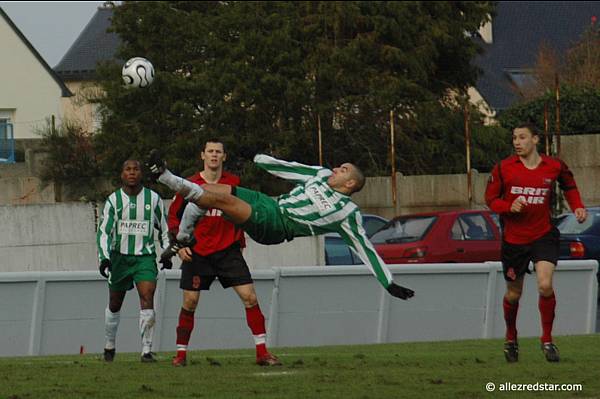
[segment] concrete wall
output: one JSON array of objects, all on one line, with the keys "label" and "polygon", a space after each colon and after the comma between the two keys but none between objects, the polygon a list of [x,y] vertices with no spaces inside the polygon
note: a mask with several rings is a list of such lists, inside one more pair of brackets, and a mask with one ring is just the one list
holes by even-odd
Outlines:
[{"label": "concrete wall", "polygon": [[40,179],[36,177],[0,177],[0,204],[22,205],[25,204],[54,204],[55,200],[55,184],[43,185]]},{"label": "concrete wall", "polygon": [[[391,297],[364,267],[327,267],[279,268],[253,273],[259,302],[267,320],[268,346],[310,346],[489,338],[501,338],[504,333],[502,306],[504,287],[500,263],[482,264],[418,265],[391,266],[396,281],[414,289],[417,294],[410,301],[404,301]],[[107,286],[105,280],[93,272],[54,272],[50,273],[0,273],[0,356],[76,354],[82,345],[87,353],[102,352],[104,341],[104,310],[107,303]],[[232,290],[222,290],[217,281],[211,290],[202,294],[190,345],[190,349],[251,348],[253,344],[241,303]],[[597,269],[596,261],[560,262],[555,278],[558,306],[553,335],[590,334],[595,332],[597,286],[595,277]],[[154,344],[154,351],[175,351],[175,332],[181,301],[181,292],[178,286],[179,271],[161,272],[155,299],[157,320]],[[117,338],[117,352],[136,352],[140,350],[138,325],[139,301],[135,292],[130,292],[121,311],[121,321]],[[519,314],[518,325],[520,337],[540,335],[540,327],[535,278],[527,278]]]},{"label": "concrete wall", "polygon": [[[390,177],[368,177],[365,189],[352,197],[365,213],[373,213],[390,218],[394,215],[448,209],[478,209],[485,208],[484,193],[488,177],[488,173],[479,173],[474,170],[472,175],[473,195],[472,201],[468,202],[467,181],[466,174],[406,176],[397,173],[397,205],[393,205]],[[574,173],[586,205],[600,205],[600,168],[600,159],[595,155],[600,153],[600,135],[587,135],[583,136],[566,136],[562,138],[563,158]],[[39,195],[31,191],[31,183],[24,181],[39,172],[43,166],[44,156],[35,150],[26,151],[27,168],[19,164],[11,166],[0,166],[0,178],[11,177],[18,177],[17,179],[1,181],[3,189],[0,193],[0,204],[44,203],[53,202],[51,194]],[[56,193],[53,197],[66,199],[72,197],[68,195],[69,190],[56,188],[51,184],[48,189]],[[18,170],[13,173],[9,170],[12,166]],[[22,175],[26,169],[30,175]]]},{"label": "concrete wall", "polygon": [[60,117],[62,113],[61,99],[62,93],[60,86],[3,18],[0,18],[0,46],[3,55],[0,64],[0,74],[3,78],[0,93],[0,109],[12,111],[11,121],[14,125],[14,135],[15,139],[28,138],[40,138],[34,132],[37,127],[45,126],[45,119],[53,115]]},{"label": "concrete wall", "polygon": [[[364,190],[352,196],[364,213],[373,213],[390,218],[395,215],[451,209],[481,209],[486,208],[484,194],[489,174],[472,171],[472,202],[468,201],[467,180],[467,174],[405,176],[399,173],[396,178],[397,196],[397,202],[394,207],[392,199],[392,187],[390,177],[371,177],[367,179],[367,183]],[[584,202],[587,206],[600,205],[600,159],[596,154],[600,154],[600,135],[581,135],[579,136],[565,136],[561,138],[562,153],[561,157],[573,172]]]},{"label": "concrete wall", "polygon": [[0,271],[38,271],[45,270],[49,271],[72,270],[96,270],[95,220],[94,208],[91,204],[76,203],[66,204],[7,206],[0,206]]},{"label": "concrete wall", "polygon": [[[0,206],[0,223],[3,227],[0,231],[0,272],[39,271],[76,271],[97,269],[97,256],[96,237],[97,211],[94,205],[87,203],[59,203],[43,205]],[[285,267],[311,265],[325,265],[323,237],[305,237],[275,246],[265,246],[257,243],[248,238],[244,255],[251,269],[255,270],[280,266]],[[179,258],[174,258],[175,268],[180,266]]]}]

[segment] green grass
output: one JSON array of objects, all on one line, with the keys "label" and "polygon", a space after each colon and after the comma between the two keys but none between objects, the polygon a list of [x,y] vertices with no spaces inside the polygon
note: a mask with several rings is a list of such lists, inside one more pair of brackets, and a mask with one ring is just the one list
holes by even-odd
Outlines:
[{"label": "green grass", "polygon": [[[504,359],[501,340],[482,340],[374,345],[295,348],[274,348],[273,352],[285,363],[282,367],[262,368],[254,364],[254,350],[226,350],[189,352],[187,368],[173,368],[170,363],[172,353],[160,353],[158,364],[140,364],[138,354],[118,353],[114,363],[105,365],[100,355],[0,358],[0,398],[20,399],[31,398],[107,398],[118,399],[141,398],[352,398],[486,398],[495,397],[600,398],[600,335],[557,337],[555,341],[561,350],[561,363],[545,362],[537,338],[522,339],[519,364],[507,364]],[[485,386],[487,382],[523,384],[583,384],[581,392],[487,392]]]}]

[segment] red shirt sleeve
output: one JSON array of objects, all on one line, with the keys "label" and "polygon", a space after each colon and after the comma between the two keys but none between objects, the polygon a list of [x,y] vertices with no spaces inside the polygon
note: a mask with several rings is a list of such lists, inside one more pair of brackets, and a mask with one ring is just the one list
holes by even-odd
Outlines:
[{"label": "red shirt sleeve", "polygon": [[572,211],[576,209],[585,207],[583,203],[575,181],[574,177],[572,173],[566,164],[561,160],[559,160],[560,164],[560,170],[559,175],[557,179],[559,184],[559,186],[564,193],[566,199]]},{"label": "red shirt sleeve", "polygon": [[[238,186],[241,184],[241,180],[239,176],[235,175],[232,175],[232,180],[231,186]],[[245,235],[242,231],[239,241],[240,242],[240,246],[243,250],[246,246]],[[236,229],[238,228],[240,227],[236,227]]]},{"label": "red shirt sleeve", "polygon": [[182,215],[184,208],[185,202],[184,198],[177,193],[169,208],[167,220],[167,223],[169,231],[170,232],[176,235],[178,231]]},{"label": "red shirt sleeve", "polygon": [[508,201],[506,201],[502,198],[504,187],[503,188],[504,183],[500,177],[499,164],[496,164],[493,169],[490,175],[487,185],[485,195],[485,199],[486,203],[491,210],[499,214],[504,213],[509,213],[511,205]]}]

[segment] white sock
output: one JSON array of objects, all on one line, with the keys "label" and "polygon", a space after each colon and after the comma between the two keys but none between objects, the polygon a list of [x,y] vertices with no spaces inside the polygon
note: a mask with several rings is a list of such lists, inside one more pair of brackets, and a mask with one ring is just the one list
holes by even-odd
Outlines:
[{"label": "white sock", "polygon": [[158,179],[158,181],[166,185],[173,190],[181,194],[185,199],[189,201],[193,201],[200,197],[204,193],[204,189],[198,185],[187,180],[175,175],[166,169],[161,175]]},{"label": "white sock", "polygon": [[117,331],[120,319],[120,312],[112,313],[108,307],[105,310],[105,349],[115,349],[116,337]]},{"label": "white sock", "polygon": [[206,214],[206,209],[201,208],[191,202],[186,205],[181,221],[176,239],[180,241],[187,240],[191,238],[196,224],[198,220]]},{"label": "white sock", "polygon": [[140,314],[139,325],[142,342],[142,354],[151,352],[153,335],[155,323],[155,313],[153,309],[141,309]]},{"label": "white sock", "polygon": [[266,344],[266,334],[259,334],[257,335],[253,335],[254,341],[256,346],[263,344]]}]

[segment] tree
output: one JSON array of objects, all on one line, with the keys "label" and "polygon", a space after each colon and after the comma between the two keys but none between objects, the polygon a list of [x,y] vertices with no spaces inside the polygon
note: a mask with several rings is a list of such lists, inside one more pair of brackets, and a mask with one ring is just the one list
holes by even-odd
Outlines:
[{"label": "tree", "polygon": [[[597,111],[600,107],[600,88],[571,86],[565,84],[560,87],[561,98],[560,103],[561,134],[600,133],[600,116]],[[554,134],[555,128],[556,103],[554,92],[548,92],[529,101],[517,104],[498,114],[499,123],[504,127],[511,130],[522,122],[533,122],[540,131],[544,132],[544,106],[548,104],[549,124],[549,132]]]},{"label": "tree", "polygon": [[598,18],[592,17],[590,25],[586,28],[581,37],[573,46],[563,53],[559,52],[546,43],[541,46],[535,64],[532,68],[535,79],[529,86],[525,87],[522,93],[525,99],[533,99],[544,95],[549,91],[554,91],[557,76],[562,84],[571,87],[583,87],[600,89],[600,28],[596,23]]},{"label": "tree", "polygon": [[[124,42],[119,54],[122,59],[143,55],[154,63],[157,78],[148,89],[127,91],[119,84],[119,65],[106,65],[99,71],[106,96],[97,99],[102,109],[103,124],[98,139],[98,157],[105,170],[115,170],[125,156],[143,156],[151,147],[160,147],[175,170],[188,173],[194,166],[198,150],[205,139],[216,135],[224,139],[246,184],[263,184],[265,176],[246,166],[257,152],[269,152],[278,156],[312,164],[317,163],[316,121],[320,116],[324,138],[325,162],[328,167],[349,160],[354,161],[370,175],[386,173],[389,169],[387,140],[389,110],[401,116],[402,132],[407,135],[406,150],[416,161],[400,163],[400,170],[408,173],[420,170],[411,165],[429,163],[431,146],[423,146],[416,127],[424,127],[431,112],[447,118],[453,112],[444,101],[450,90],[461,91],[476,81],[477,71],[470,61],[480,48],[471,37],[494,10],[491,2],[357,2],[126,2],[114,9],[113,28]],[[448,129],[455,122],[441,120],[436,122],[440,153],[454,139]]]},{"label": "tree", "polygon": [[59,196],[65,191],[69,197],[64,199],[74,199],[101,200],[107,193],[107,183],[100,178],[101,174],[98,164],[92,135],[86,132],[79,124],[65,119],[61,125],[55,126],[49,119],[45,126],[37,130],[37,134],[42,137],[42,147],[46,155],[40,178],[44,184],[55,183],[55,188]]}]

